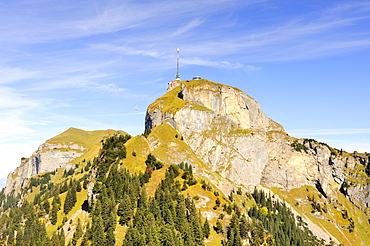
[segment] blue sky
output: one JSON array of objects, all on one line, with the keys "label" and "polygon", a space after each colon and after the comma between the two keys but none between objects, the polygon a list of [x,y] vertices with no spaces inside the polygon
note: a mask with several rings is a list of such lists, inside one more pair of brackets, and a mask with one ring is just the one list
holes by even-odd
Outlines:
[{"label": "blue sky", "polygon": [[296,137],[313,138],[348,151],[370,152],[370,84],[370,1],[279,1],[257,0],[246,1],[224,0],[172,1],[168,0],[128,1],[88,1],[21,0],[17,1],[1,1],[0,6],[0,150],[1,157],[0,177],[4,177],[19,165],[21,156],[28,157],[46,140],[71,127],[88,130],[103,129],[122,129],[133,135],[143,133],[146,106],[165,93],[167,83],[174,78],[176,70],[176,47],[181,49],[181,78],[185,80],[197,75],[210,80],[240,88],[259,102],[263,111],[271,118],[284,126],[288,133]]}]

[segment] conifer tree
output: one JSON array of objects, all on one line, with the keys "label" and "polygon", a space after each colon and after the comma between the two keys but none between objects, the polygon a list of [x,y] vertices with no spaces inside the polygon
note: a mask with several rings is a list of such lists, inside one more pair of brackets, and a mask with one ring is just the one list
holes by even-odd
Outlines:
[{"label": "conifer tree", "polygon": [[141,190],[141,192],[140,196],[138,200],[138,208],[143,209],[147,209],[148,205],[147,196],[146,188],[143,186]]},{"label": "conifer tree", "polygon": [[104,245],[114,245],[116,240],[115,239],[114,230],[115,232],[115,223],[114,226],[112,226],[108,227],[108,228],[106,232],[105,238],[105,242]]},{"label": "conifer tree", "polygon": [[132,203],[128,194],[125,194],[118,207],[117,214],[119,217],[120,215],[119,223],[122,225],[127,225],[128,222],[132,219],[134,211],[132,205]]},{"label": "conifer tree", "polygon": [[137,243],[140,235],[138,229],[134,227],[130,227],[127,232],[125,237],[123,245],[128,246],[134,246],[138,245]]},{"label": "conifer tree", "polygon": [[75,232],[72,239],[72,244],[75,245],[76,245],[76,244],[78,240],[83,234],[83,232],[80,219],[78,218]]},{"label": "conifer tree", "polygon": [[54,226],[57,222],[58,217],[59,204],[57,204],[57,200],[55,196],[52,203],[52,208],[50,216],[51,216],[51,222]]},{"label": "conifer tree", "polygon": [[223,228],[222,223],[218,220],[217,219],[216,224],[214,227],[215,232],[219,234],[222,234],[223,232]]},{"label": "conifer tree", "polygon": [[47,237],[46,232],[45,225],[40,223],[38,219],[34,213],[31,208],[30,212],[27,216],[27,219],[25,223],[23,237],[25,246],[26,245],[47,245],[48,241],[49,241]]},{"label": "conifer tree", "polygon": [[50,204],[48,200],[46,199],[43,204],[42,204],[44,209],[47,215],[48,213],[49,215],[50,209]]},{"label": "conifer tree", "polygon": [[64,210],[63,210],[65,214],[68,214],[72,209],[75,205],[76,201],[77,203],[77,198],[76,189],[75,185],[71,182],[71,184],[70,188],[67,193],[65,200],[64,206]]},{"label": "conifer tree", "polygon": [[103,222],[100,216],[96,216],[98,217],[95,217],[93,222],[92,225],[91,231],[92,241],[92,246],[100,246],[105,245],[105,237],[104,233]]},{"label": "conifer tree", "polygon": [[64,230],[60,230],[60,231],[55,232],[52,237],[51,241],[51,245],[56,246],[64,246],[65,244],[65,237]]},{"label": "conifer tree", "polygon": [[210,234],[210,228],[207,217],[206,219],[203,226],[203,232],[204,238],[208,238]]},{"label": "conifer tree", "polygon": [[24,237],[23,232],[22,230],[18,230],[17,233],[16,240],[16,244],[14,245],[18,246],[22,246],[25,245]]}]

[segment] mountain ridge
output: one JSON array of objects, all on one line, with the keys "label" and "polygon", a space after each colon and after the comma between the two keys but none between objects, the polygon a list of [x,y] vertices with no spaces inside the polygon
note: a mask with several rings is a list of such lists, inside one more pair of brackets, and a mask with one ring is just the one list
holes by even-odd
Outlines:
[{"label": "mountain ridge", "polygon": [[26,180],[41,173],[53,171],[59,168],[69,169],[73,167],[73,165],[82,160],[80,157],[82,157],[89,160],[96,156],[100,146],[100,142],[103,137],[111,135],[117,132],[113,130],[101,130],[88,132],[83,130],[72,127],[52,138],[45,141],[45,143],[41,144],[31,157],[23,159],[20,166],[16,168],[14,172],[9,174],[7,180],[4,192],[8,194],[14,189],[16,194],[19,193],[22,187],[27,185]]},{"label": "mountain ridge", "polygon": [[[102,173],[109,175],[113,167],[103,167],[107,160],[104,153],[114,153],[124,148],[124,157],[113,162],[121,169],[129,170],[133,174],[153,174],[145,186],[148,196],[154,196],[161,180],[166,177],[165,171],[170,167],[182,163],[192,166],[192,171],[200,184],[183,189],[199,199],[194,202],[204,218],[208,218],[214,227],[221,213],[217,206],[212,207],[217,198],[216,194],[223,194],[221,201],[232,204],[234,198],[242,209],[247,204],[254,204],[251,200],[239,197],[242,193],[251,194],[256,187],[275,197],[274,199],[288,204],[296,216],[301,218],[317,236],[328,242],[358,245],[370,243],[370,239],[363,228],[369,228],[369,208],[370,204],[369,187],[370,156],[366,154],[347,153],[311,139],[297,139],[286,133],[283,126],[268,118],[255,100],[237,88],[206,80],[178,81],[169,82],[167,93],[148,106],[145,122],[145,135],[126,138],[121,145],[106,152],[99,150],[101,144],[109,146],[105,141],[109,139],[119,139],[128,133],[113,130],[88,132],[75,128],[71,128],[47,141],[28,159],[9,176],[5,193],[10,194],[13,189],[29,199],[35,195],[28,195],[42,189],[42,185],[35,189],[32,179],[40,179],[51,172],[53,178],[68,180],[68,169],[72,169],[72,177],[87,177],[86,190],[82,190],[79,196],[87,196],[90,206],[97,198],[97,192],[103,179]],[[164,164],[164,169],[154,170],[147,165],[149,155],[153,155]],[[57,225],[62,225],[69,241],[77,227],[71,231],[67,230],[72,221],[69,217],[67,222],[58,219]],[[50,236],[58,229],[47,222],[46,227]],[[45,158],[54,160],[46,169],[41,164]],[[223,238],[212,230],[213,240],[219,241]],[[116,232],[125,233],[127,228],[117,225]],[[67,152],[67,162],[60,161]],[[83,198],[79,198],[78,204],[84,204]],[[78,209],[74,208],[73,213],[80,213]],[[38,157],[39,168],[35,168]],[[83,225],[88,226],[86,217]],[[225,224],[231,217],[226,216]],[[43,220],[51,219],[47,215]],[[362,239],[356,243],[356,238]],[[92,168],[90,162],[95,163]]]},{"label": "mountain ridge", "polygon": [[[162,124],[169,124],[178,131],[196,155],[207,165],[212,168],[208,175],[217,172],[234,184],[252,188],[258,186],[276,187],[287,191],[305,186],[312,186],[317,188],[321,195],[328,198],[332,202],[336,201],[339,194],[343,192],[354,205],[369,215],[369,171],[370,155],[351,154],[334,149],[323,143],[308,139],[297,139],[288,135],[282,126],[267,117],[261,110],[257,102],[239,90],[206,80],[198,80],[196,81],[173,81],[169,83],[167,93],[148,107],[146,118],[146,130]],[[227,194],[230,190],[226,188],[222,190]],[[198,175],[206,175],[201,170]]]},{"label": "mountain ridge", "polygon": [[[205,80],[198,80],[194,81],[174,81],[170,83],[166,94],[148,107],[146,118],[146,129],[150,129],[167,121],[173,127],[183,136],[184,140],[201,159],[214,167],[223,162],[240,162],[245,166],[255,158],[253,166],[248,166],[255,169],[254,175],[260,176],[259,180],[249,183],[253,186],[260,183],[263,175],[264,184],[271,187],[275,186],[288,189],[289,187],[296,188],[306,184],[315,185],[314,183],[308,183],[303,180],[299,180],[293,174],[289,176],[290,180],[280,176],[280,183],[267,175],[271,172],[283,167],[284,162],[292,164],[291,166],[301,169],[305,166],[303,162],[310,162],[312,167],[315,163],[325,162],[330,163],[336,159],[339,166],[344,166],[344,162],[335,154],[339,151],[331,148],[325,144],[321,144],[316,141],[299,140],[288,135],[282,126],[269,118],[263,113],[256,101],[238,89]],[[324,177],[310,177],[310,170],[297,170],[300,174],[299,176],[315,182],[321,178],[324,191],[330,195],[331,191],[329,183],[325,183]],[[343,173],[338,173],[333,178],[337,181],[343,180]],[[364,165],[368,164],[369,160],[365,158],[359,157]],[[225,170],[232,166],[219,166]],[[241,146],[247,144],[251,145],[247,148]],[[238,143],[242,138],[244,143]],[[244,185],[249,185],[245,179]],[[228,146],[234,146],[231,150]],[[214,150],[215,146],[220,150]],[[279,161],[282,157],[286,159]],[[234,156],[239,154],[239,158]]]}]

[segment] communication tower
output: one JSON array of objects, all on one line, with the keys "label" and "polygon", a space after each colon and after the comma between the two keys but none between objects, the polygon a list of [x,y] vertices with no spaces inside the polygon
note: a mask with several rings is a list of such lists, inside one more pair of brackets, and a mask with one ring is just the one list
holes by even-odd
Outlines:
[{"label": "communication tower", "polygon": [[175,80],[180,80],[179,65],[180,67],[180,48],[177,48],[177,68]]}]

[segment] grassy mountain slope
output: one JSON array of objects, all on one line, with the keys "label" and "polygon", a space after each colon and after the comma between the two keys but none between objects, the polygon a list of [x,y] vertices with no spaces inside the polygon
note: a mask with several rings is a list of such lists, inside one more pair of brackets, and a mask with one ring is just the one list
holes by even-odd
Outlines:
[{"label": "grassy mountain slope", "polygon": [[121,131],[112,130],[110,129],[106,130],[86,131],[72,127],[67,130],[56,136],[46,141],[46,143],[55,144],[70,144],[72,143],[77,144],[87,149],[84,154],[84,155],[73,160],[72,164],[76,164],[80,162],[84,159],[87,161],[92,159],[97,155],[99,150],[101,146],[101,141],[105,138],[112,135],[119,133],[126,134],[125,132]]},{"label": "grassy mountain slope", "polygon": [[[165,129],[158,127],[146,138],[139,136],[130,139],[121,147],[126,153],[125,158],[111,159],[106,153],[115,156],[116,151],[120,151],[116,147],[109,145],[112,152],[108,150],[99,150],[99,159],[95,158],[93,164],[87,160],[85,165],[76,165],[73,171],[63,171],[62,169],[34,177],[35,182],[31,184],[21,197],[16,198],[16,202],[10,205],[12,198],[1,196],[1,204],[2,214],[0,222],[2,229],[1,239],[3,244],[10,245],[14,242],[21,242],[19,238],[10,236],[17,232],[21,235],[31,229],[27,227],[28,221],[35,216],[39,224],[44,227],[46,236],[56,243],[57,234],[62,232],[64,242],[82,246],[85,241],[93,243],[94,236],[88,236],[94,230],[94,224],[96,209],[93,204],[106,201],[101,197],[106,192],[113,192],[105,186],[115,182],[117,178],[109,178],[114,173],[114,165],[118,165],[118,171],[131,170],[133,177],[139,172],[139,178],[148,167],[144,157],[150,150],[149,146],[156,143],[153,153],[162,159],[168,160],[172,162],[181,155],[182,161],[187,160],[197,161],[199,165],[203,165],[193,155],[181,138],[177,136],[175,131],[165,131],[169,135],[159,133]],[[204,241],[205,245],[220,245],[221,240],[226,240],[226,231],[232,217],[236,213],[246,213],[249,206],[255,204],[252,198],[243,196],[241,191],[227,196],[205,178],[201,176],[192,177],[191,170],[185,169],[191,165],[183,164],[184,171],[166,162],[163,167],[151,171],[150,177],[143,186],[149,199],[156,197],[159,187],[163,187],[162,181],[167,178],[169,169],[177,170],[174,179],[182,189],[179,193],[193,201],[196,209],[200,214],[200,224],[208,220],[210,227],[210,234]],[[126,240],[125,235],[132,225],[122,225],[118,223],[120,216],[114,215],[113,226],[116,239],[116,245],[120,245]],[[7,218],[13,214],[22,214],[21,210],[31,208],[35,213],[34,215],[24,214],[16,220],[20,222],[10,222]],[[63,134],[49,141],[60,142],[68,142],[74,139],[71,134]],[[70,200],[69,193],[76,188],[75,201],[70,211],[65,212],[65,208]],[[105,175],[97,174],[107,159],[112,161]],[[118,213],[120,201],[112,206],[114,213]],[[221,232],[213,228],[221,221]],[[164,150],[169,149],[174,146],[174,152]],[[267,240],[267,235],[263,235],[261,240]],[[52,215],[53,208],[57,208],[56,213]],[[86,137],[78,134],[79,139]],[[109,200],[114,200],[114,193]],[[61,200],[56,204],[54,200]],[[119,183],[113,187],[118,188]],[[90,206],[86,207],[90,200]],[[23,204],[20,208],[18,204]]]}]

